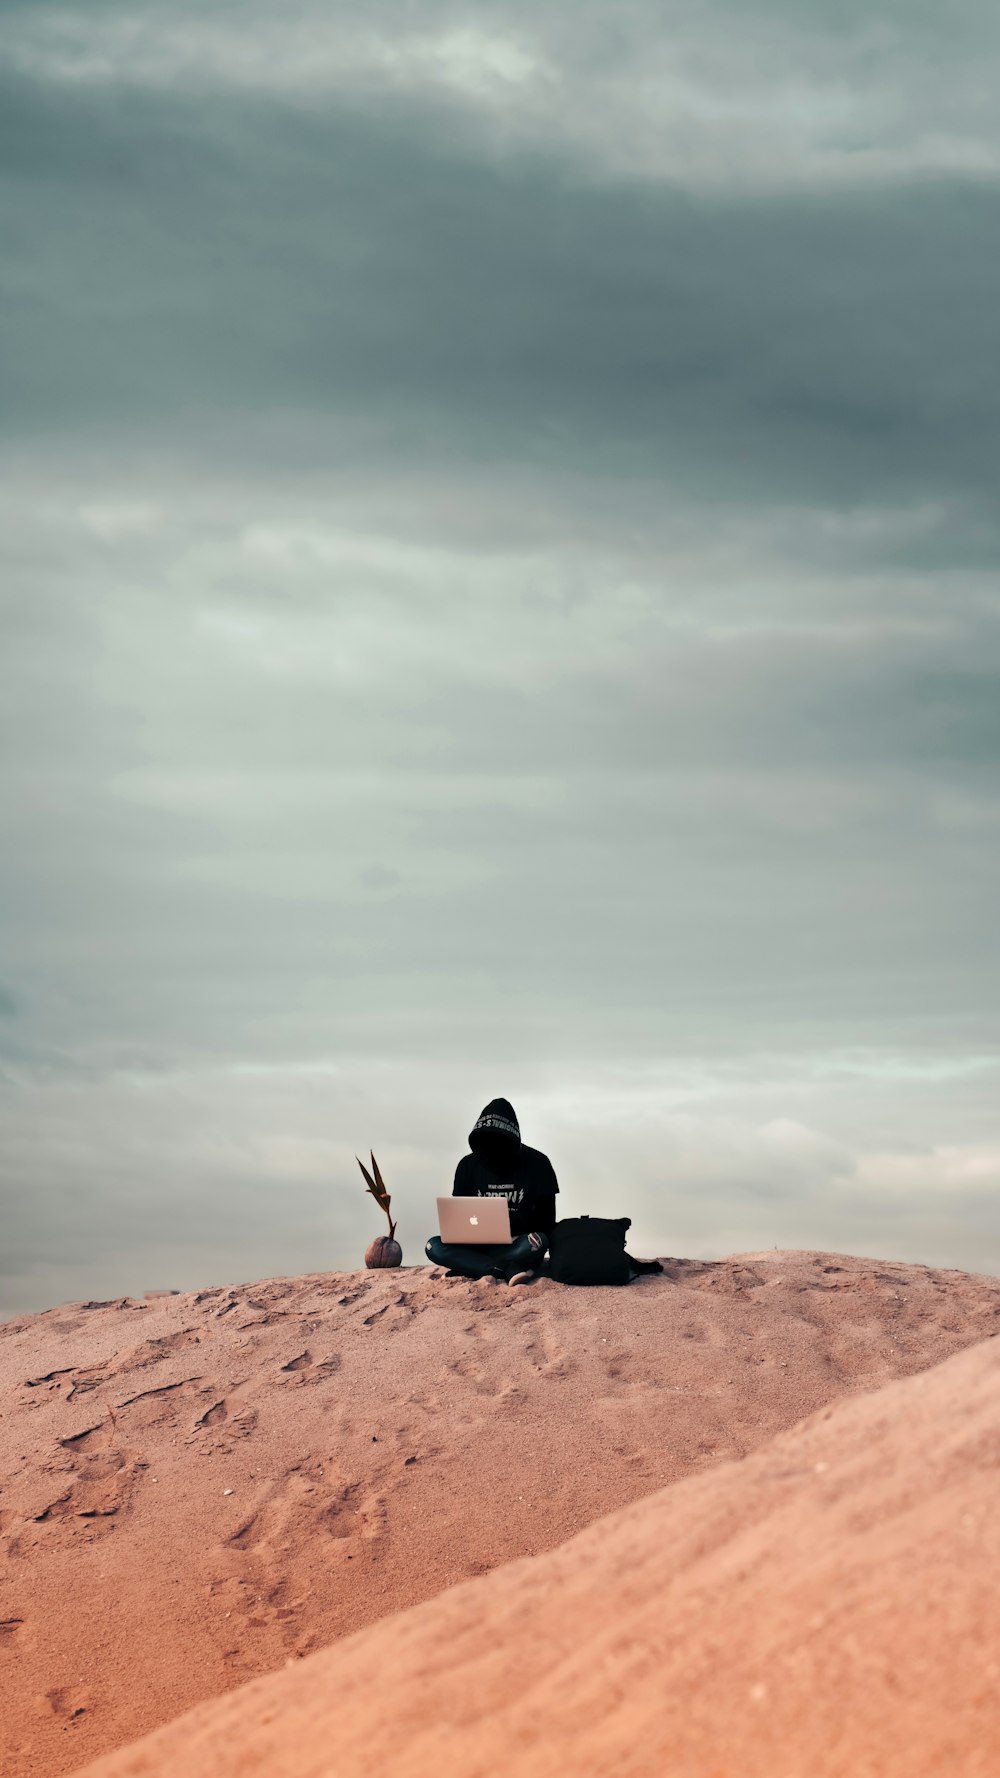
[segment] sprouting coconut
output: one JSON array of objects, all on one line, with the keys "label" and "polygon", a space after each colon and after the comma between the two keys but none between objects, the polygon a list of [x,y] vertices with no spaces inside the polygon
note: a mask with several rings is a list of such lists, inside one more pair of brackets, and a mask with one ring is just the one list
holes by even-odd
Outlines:
[{"label": "sprouting coconut", "polygon": [[366,1180],[367,1188],[385,1213],[389,1224],[389,1235],[377,1237],[365,1252],[365,1266],[370,1269],[392,1268],[400,1265],[402,1261],[402,1249],[394,1238],[396,1225],[391,1218],[390,1199],[372,1152],[371,1159],[374,1179],[357,1156],[359,1166]]}]

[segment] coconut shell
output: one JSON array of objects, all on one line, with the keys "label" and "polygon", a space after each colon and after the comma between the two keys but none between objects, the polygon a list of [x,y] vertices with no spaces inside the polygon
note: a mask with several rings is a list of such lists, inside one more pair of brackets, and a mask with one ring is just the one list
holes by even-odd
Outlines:
[{"label": "coconut shell", "polygon": [[402,1261],[402,1251],[398,1242],[387,1236],[379,1236],[371,1243],[365,1254],[365,1266],[370,1269],[391,1268],[400,1266]]}]

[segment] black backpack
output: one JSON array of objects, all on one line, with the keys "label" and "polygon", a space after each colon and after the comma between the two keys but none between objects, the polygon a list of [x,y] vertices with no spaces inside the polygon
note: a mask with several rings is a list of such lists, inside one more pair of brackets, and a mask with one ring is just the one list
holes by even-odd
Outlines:
[{"label": "black backpack", "polygon": [[626,1235],[631,1223],[631,1218],[608,1219],[597,1217],[582,1216],[558,1221],[552,1230],[549,1243],[550,1275],[558,1282],[576,1285],[624,1285],[630,1281],[630,1262],[625,1250]]}]

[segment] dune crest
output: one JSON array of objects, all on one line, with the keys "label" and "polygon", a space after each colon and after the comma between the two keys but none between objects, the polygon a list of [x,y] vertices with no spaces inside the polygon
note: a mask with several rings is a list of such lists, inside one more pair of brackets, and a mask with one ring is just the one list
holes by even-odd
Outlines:
[{"label": "dune crest", "polygon": [[5,1699],[0,1764],[9,1778],[46,1778],[136,1739],[185,1710],[515,1558],[552,1550],[609,1512],[758,1449],[823,1405],[931,1366],[1000,1327],[1000,1280],[830,1255],[781,1253],[738,1257],[717,1263],[667,1262],[667,1273],[621,1290],[571,1291],[546,1281],[520,1289],[448,1279],[424,1267],[387,1274],[329,1274],[136,1302],[78,1304],[0,1326],[0,1620]]}]

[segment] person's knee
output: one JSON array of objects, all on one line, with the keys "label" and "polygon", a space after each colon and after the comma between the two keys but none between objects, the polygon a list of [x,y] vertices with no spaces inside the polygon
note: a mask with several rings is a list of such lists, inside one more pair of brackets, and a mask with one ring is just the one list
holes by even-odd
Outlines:
[{"label": "person's knee", "polygon": [[440,1238],[436,1236],[432,1236],[427,1242],[425,1248],[425,1256],[433,1262],[436,1262],[436,1251],[440,1243]]}]

